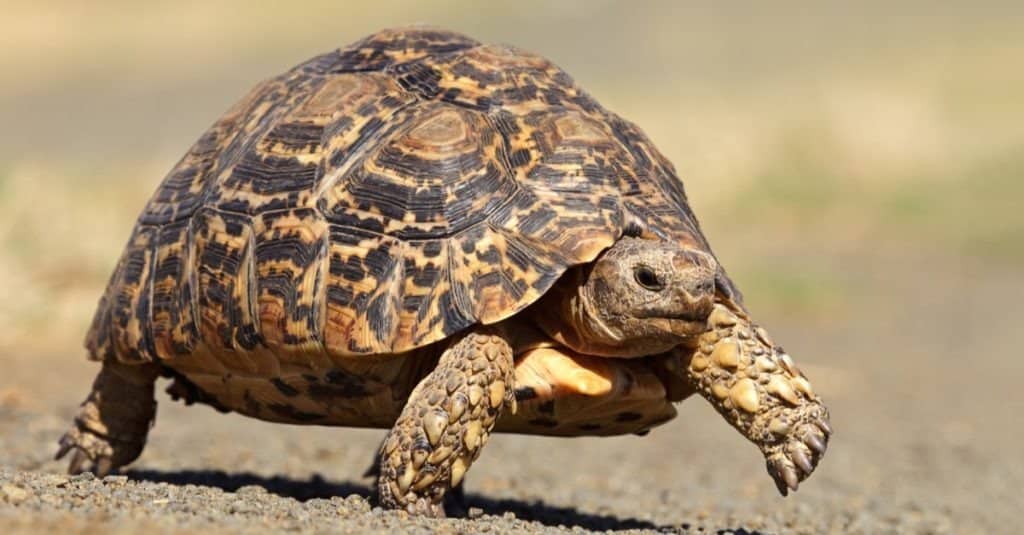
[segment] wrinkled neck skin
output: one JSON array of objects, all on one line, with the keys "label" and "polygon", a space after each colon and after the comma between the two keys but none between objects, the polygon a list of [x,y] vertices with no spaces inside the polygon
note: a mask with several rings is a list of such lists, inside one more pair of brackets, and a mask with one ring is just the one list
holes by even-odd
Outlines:
[{"label": "wrinkled neck skin", "polygon": [[539,325],[552,339],[582,354],[624,358],[636,358],[668,352],[685,341],[679,336],[672,333],[667,325],[659,329],[653,328],[646,332],[627,337],[615,324],[615,318],[609,316],[607,311],[612,307],[600,302],[600,297],[595,295],[590,286],[582,283],[586,277],[585,266],[568,271],[551,291],[536,305]]}]

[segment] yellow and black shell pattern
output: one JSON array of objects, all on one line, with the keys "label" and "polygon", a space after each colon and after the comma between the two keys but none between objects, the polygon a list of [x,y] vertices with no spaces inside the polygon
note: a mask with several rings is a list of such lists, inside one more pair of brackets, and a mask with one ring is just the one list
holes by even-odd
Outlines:
[{"label": "yellow and black shell pattern", "polygon": [[93,359],[129,362],[169,361],[200,352],[222,357],[213,361],[245,361],[252,370],[278,370],[290,363],[309,365],[346,357],[400,353],[435,342],[478,323],[493,323],[516,314],[544,294],[568,267],[589,262],[625,232],[646,232],[708,248],[673,169],[638,128],[606,110],[547,59],[510,47],[481,44],[463,35],[439,30],[415,28],[381,31],[343,49],[318,56],[277,77],[262,82],[213,125],[168,174],[141,214],[98,308],[86,344]]}]

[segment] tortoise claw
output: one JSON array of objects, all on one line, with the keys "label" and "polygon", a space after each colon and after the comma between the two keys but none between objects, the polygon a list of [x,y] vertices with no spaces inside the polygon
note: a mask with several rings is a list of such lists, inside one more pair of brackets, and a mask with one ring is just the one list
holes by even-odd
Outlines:
[{"label": "tortoise claw", "polygon": [[799,477],[796,472],[792,467],[786,466],[783,470],[782,476],[787,486],[794,491],[798,490],[799,482]]},{"label": "tortoise claw", "polygon": [[790,457],[798,468],[805,474],[809,474],[814,470],[814,466],[802,448],[795,447],[790,454]]},{"label": "tortoise claw", "polygon": [[800,480],[802,479],[797,469],[788,458],[780,456],[768,462],[768,471],[772,476],[778,490],[783,497],[787,496],[790,490],[794,491],[798,490]]},{"label": "tortoise claw", "polygon": [[95,476],[102,478],[111,473],[114,467],[113,464],[113,460],[109,457],[104,456],[99,458],[94,462],[92,470]]},{"label": "tortoise claw", "polygon": [[68,440],[66,434],[59,442],[59,448],[54,457],[55,461],[59,460],[66,456],[71,450],[74,446],[72,442]]},{"label": "tortoise claw", "polygon": [[77,475],[84,472],[84,467],[88,461],[88,457],[81,449],[76,449],[71,457],[68,468],[68,473],[71,475]]},{"label": "tortoise claw", "polygon": [[781,496],[785,497],[788,496],[789,489],[784,481],[777,474],[773,474],[773,481],[775,482],[777,489]]},{"label": "tortoise claw", "polygon": [[819,457],[825,453],[827,446],[825,442],[816,434],[812,433],[808,433],[803,439],[804,444],[805,444],[815,452],[816,452]]},{"label": "tortoise claw", "polygon": [[69,431],[65,433],[59,441],[59,446],[54,459],[59,460],[70,454],[70,459],[68,463],[68,473],[72,475],[80,474],[88,471],[99,477],[103,477],[109,474],[118,467],[134,459],[141,450],[142,443],[131,443],[114,440],[100,435],[87,429],[76,422]]}]

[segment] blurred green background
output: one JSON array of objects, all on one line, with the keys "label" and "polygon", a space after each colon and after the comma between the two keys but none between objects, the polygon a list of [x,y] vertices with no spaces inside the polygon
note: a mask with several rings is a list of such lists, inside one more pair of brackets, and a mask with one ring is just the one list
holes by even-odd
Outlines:
[{"label": "blurred green background", "polygon": [[0,29],[0,277],[7,298],[0,301],[0,353],[21,359],[52,352],[75,353],[96,301],[141,206],[173,163],[211,122],[254,83],[318,53],[345,44],[383,27],[421,21],[463,31],[485,41],[508,42],[552,58],[609,108],[640,124],[676,165],[716,252],[745,292],[753,311],[812,324],[850,323],[887,302],[900,309],[900,295],[931,295],[933,321],[960,325],[972,314],[968,294],[977,278],[1020,279],[1024,258],[1021,167],[1024,162],[1024,26],[1019,2],[944,4],[929,2],[788,3],[715,5],[668,2],[336,2],[270,3],[6,2]]},{"label": "blurred green background", "polygon": [[[572,1],[495,3],[489,2],[52,2],[4,0],[0,6],[0,305],[0,404],[54,415],[52,427],[63,426],[96,370],[80,346],[94,307],[140,209],[163,176],[205,128],[259,80],[385,27],[424,22],[462,31],[484,41],[509,43],[551,58],[608,108],[639,124],[678,168],[705,232],[756,316],[798,361],[832,409],[836,440],[805,498],[853,512],[878,495],[912,521],[920,507],[1004,527],[1020,523],[1006,496],[1018,494],[1024,473],[1019,454],[1024,335],[1024,14],[1020,1],[958,2],[820,2],[720,3]],[[721,454],[751,479],[744,498],[769,488],[760,459],[704,405],[683,406],[678,429],[707,429],[680,442],[671,432],[661,440]],[[476,473],[516,472],[495,452]],[[1015,523],[996,524],[994,504]],[[761,510],[779,508],[776,498],[760,498]]]}]

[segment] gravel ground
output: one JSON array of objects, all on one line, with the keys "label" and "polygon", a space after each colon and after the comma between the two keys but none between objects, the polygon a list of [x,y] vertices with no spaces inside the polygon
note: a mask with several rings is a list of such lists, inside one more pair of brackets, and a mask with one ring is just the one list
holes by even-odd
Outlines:
[{"label": "gravel ground", "polygon": [[[360,478],[383,431],[273,425],[198,407],[187,408],[161,396],[157,423],[144,456],[124,473],[102,479],[62,475],[63,465],[52,461],[54,447],[97,368],[77,354],[16,356],[0,384],[0,533],[44,531],[178,533],[210,528],[220,532],[542,532],[626,530],[635,532],[954,533],[1012,532],[1024,476],[1020,455],[1020,349],[1018,329],[1024,285],[1011,274],[968,277],[957,301],[934,291],[937,275],[888,281],[882,269],[876,297],[867,297],[871,311],[852,323],[831,320],[810,327],[777,317],[765,321],[801,364],[831,407],[836,434],[820,469],[791,498],[779,498],[756,450],[724,423],[705,402],[695,398],[680,406],[680,417],[643,438],[567,439],[497,435],[467,477],[469,518],[434,521],[376,509],[367,480]],[[979,311],[964,319],[958,310]]]}]

